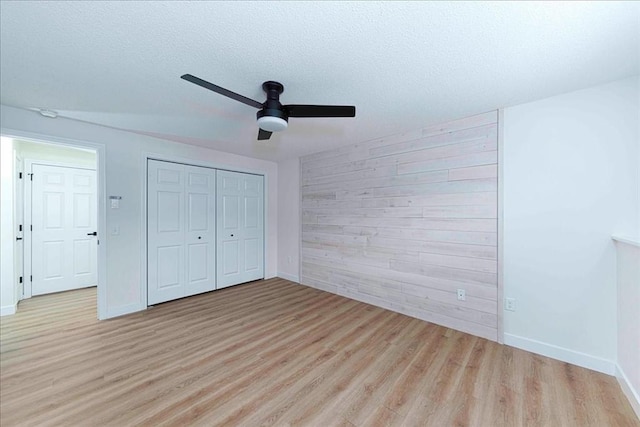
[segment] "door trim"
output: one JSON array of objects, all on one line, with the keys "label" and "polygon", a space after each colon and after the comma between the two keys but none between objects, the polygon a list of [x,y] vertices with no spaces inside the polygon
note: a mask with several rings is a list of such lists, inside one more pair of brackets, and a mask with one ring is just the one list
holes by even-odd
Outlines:
[{"label": "door trim", "polygon": [[[31,225],[32,205],[32,180],[29,178],[29,184],[24,186],[24,205],[23,216],[25,219],[24,223],[23,240],[24,253],[23,258],[25,277],[23,285],[23,299],[27,299],[32,297],[32,280],[26,280],[26,272],[32,273],[33,260],[32,259],[33,241],[32,243],[33,236],[31,227],[27,227],[26,218],[29,218],[29,225]],[[24,179],[26,183],[27,176],[33,173],[33,165],[39,165],[96,171],[96,177],[98,171],[94,168],[81,167],[68,163],[44,160],[37,160],[26,158],[24,160],[24,168],[25,174]]]},{"label": "door trim", "polygon": [[98,235],[103,237],[98,247],[97,273],[98,277],[97,284],[97,318],[100,320],[106,319],[108,314],[107,307],[107,250],[106,227],[106,170],[105,165],[106,153],[104,144],[78,140],[50,136],[37,133],[29,132],[1,127],[0,134],[3,136],[15,139],[79,148],[90,149],[96,152],[97,199],[98,203],[97,210],[98,217],[97,222]]},{"label": "door trim", "polygon": [[268,197],[267,191],[268,187],[268,176],[267,171],[233,166],[214,162],[205,162],[190,158],[151,152],[143,152],[140,161],[142,174],[141,175],[142,191],[140,196],[141,208],[141,250],[140,254],[141,264],[141,283],[143,284],[140,288],[140,308],[144,309],[148,308],[148,212],[148,160],[155,160],[167,162],[214,169],[245,173],[263,176],[263,207],[264,211],[263,218],[263,273],[266,280],[267,278],[267,259],[268,237],[269,235],[267,227]]},{"label": "door trim", "polygon": [[[21,245],[16,239],[13,246],[14,254],[14,267],[18,270],[14,271],[15,289],[15,297],[16,303],[24,298],[24,287],[26,283],[25,278],[25,245],[26,243],[24,239],[26,230],[25,225],[25,212],[24,208],[25,204],[25,184],[26,179],[24,158],[18,156],[14,145],[13,150],[14,176],[14,191],[13,198],[14,228],[13,228],[15,236],[21,238]],[[22,255],[20,258],[22,265],[17,262],[17,255],[20,251],[17,246],[21,246]],[[22,226],[21,230],[15,228],[15,225]],[[16,180],[15,176],[22,176]]]}]

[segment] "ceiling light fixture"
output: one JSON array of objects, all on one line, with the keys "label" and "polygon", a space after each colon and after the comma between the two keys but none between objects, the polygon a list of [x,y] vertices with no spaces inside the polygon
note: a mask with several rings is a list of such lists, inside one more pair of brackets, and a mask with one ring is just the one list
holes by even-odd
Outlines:
[{"label": "ceiling light fixture", "polygon": [[58,113],[56,111],[44,109],[40,109],[39,112],[42,116],[50,118],[56,118],[58,117]]},{"label": "ceiling light fixture", "polygon": [[278,117],[270,116],[263,116],[259,117],[257,121],[260,128],[266,131],[272,132],[276,132],[281,131],[286,129],[288,125],[287,121],[282,118]]}]

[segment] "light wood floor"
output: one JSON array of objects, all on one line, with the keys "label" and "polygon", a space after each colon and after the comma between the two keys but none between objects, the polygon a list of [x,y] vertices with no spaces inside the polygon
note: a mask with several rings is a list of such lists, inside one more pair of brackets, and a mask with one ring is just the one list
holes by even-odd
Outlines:
[{"label": "light wood floor", "polygon": [[17,315],[2,318],[1,336],[0,425],[7,427],[16,425],[109,426],[148,425],[244,425],[359,426],[363,425],[478,426],[548,425],[553,426],[640,426],[614,378],[498,344],[355,301],[274,278],[160,305],[143,312],[102,322],[95,321],[95,288],[34,298],[21,302]]}]

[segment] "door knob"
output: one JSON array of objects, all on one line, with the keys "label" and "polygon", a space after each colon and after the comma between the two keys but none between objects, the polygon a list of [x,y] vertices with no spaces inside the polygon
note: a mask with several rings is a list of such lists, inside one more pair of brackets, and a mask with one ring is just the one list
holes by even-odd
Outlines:
[{"label": "door knob", "polygon": [[89,236],[97,236],[97,232],[93,231],[95,232],[89,233],[86,234]]},{"label": "door knob", "polygon": [[231,234],[230,237],[234,237],[234,234]]},{"label": "door knob", "polygon": [[201,239],[201,236],[198,236],[198,239]]},{"label": "door knob", "polygon": [[19,241],[24,239],[21,237],[16,237],[16,241]]}]

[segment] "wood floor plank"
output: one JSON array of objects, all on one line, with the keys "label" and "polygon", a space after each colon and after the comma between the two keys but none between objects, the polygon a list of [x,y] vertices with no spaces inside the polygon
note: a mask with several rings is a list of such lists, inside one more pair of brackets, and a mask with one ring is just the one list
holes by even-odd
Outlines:
[{"label": "wood floor plank", "polygon": [[302,426],[526,426],[640,426],[639,422],[614,378],[346,298],[279,279],[268,279],[158,305],[145,311],[105,321],[96,321],[96,290],[92,288],[36,297],[20,302],[17,315],[2,318],[0,325],[0,422],[1,426],[152,426],[219,425],[238,426],[279,425]]}]

